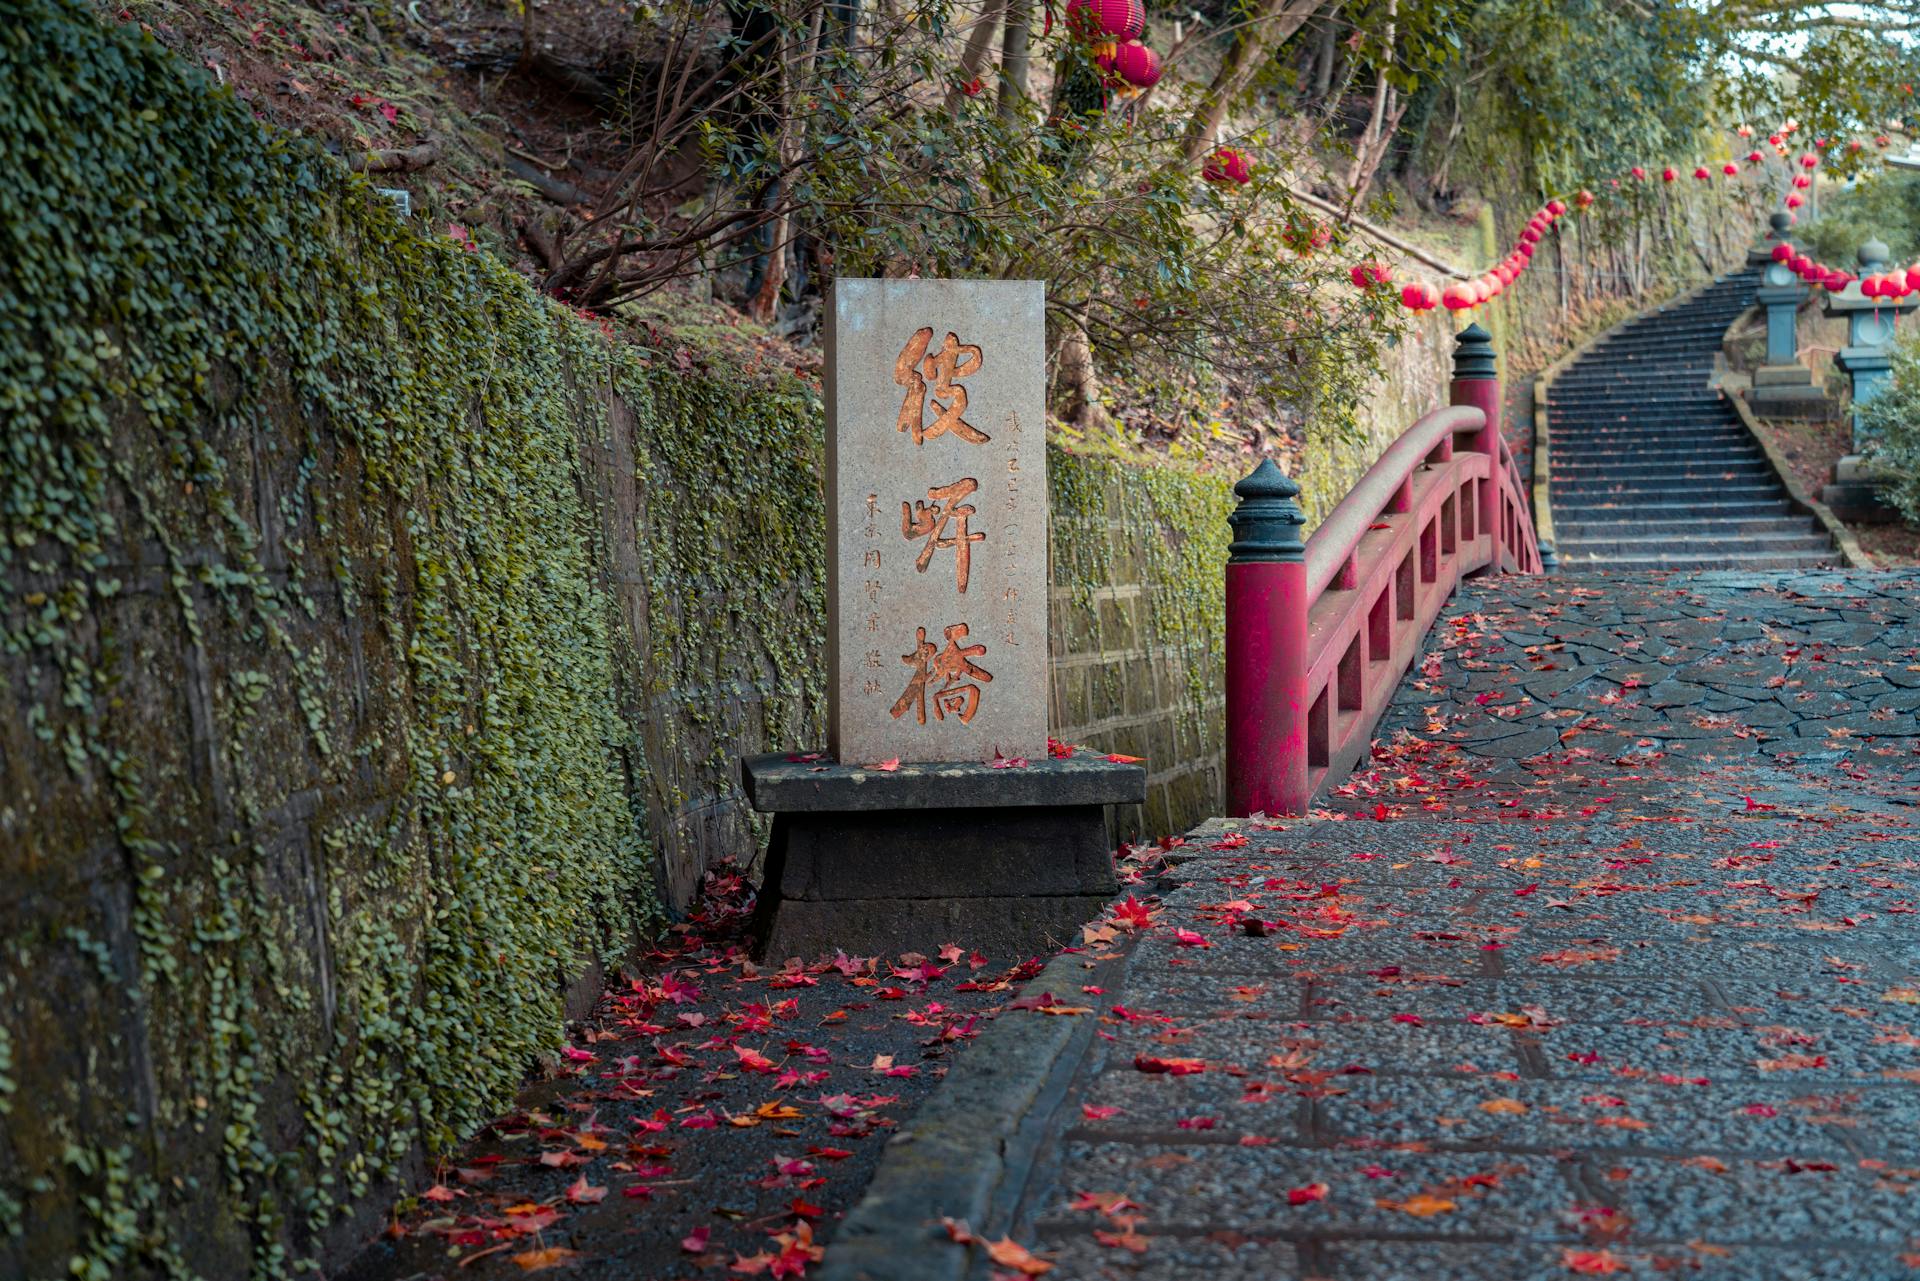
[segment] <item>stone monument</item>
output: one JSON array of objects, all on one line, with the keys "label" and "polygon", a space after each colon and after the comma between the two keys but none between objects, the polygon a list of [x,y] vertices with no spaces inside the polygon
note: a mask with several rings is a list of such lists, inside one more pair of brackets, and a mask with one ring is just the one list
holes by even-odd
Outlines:
[{"label": "stone monument", "polygon": [[1798,360],[1797,313],[1806,293],[1791,268],[1770,258],[1773,244],[1791,244],[1786,232],[1791,223],[1790,215],[1778,212],[1770,216],[1771,231],[1762,248],[1752,251],[1763,259],[1762,278],[1755,297],[1766,316],[1766,356],[1763,364],[1755,370],[1748,400],[1759,415],[1781,418],[1825,418],[1832,406],[1822,389],[1814,385],[1812,372]]},{"label": "stone monument", "polygon": [[831,287],[825,321],[829,740],[826,752],[755,756],[742,764],[754,808],[774,815],[757,923],[764,955],[776,958],[833,950],[894,951],[947,943],[1030,952],[1070,939],[1115,889],[1105,806],[1145,799],[1145,769],[1084,751],[1055,757],[1048,740],[1048,543],[1045,462],[1044,282],[841,279]]},{"label": "stone monument", "polygon": [[1835,463],[1834,482],[1823,489],[1821,499],[1845,520],[1892,521],[1898,516],[1883,500],[1866,455],[1873,441],[1862,427],[1860,409],[1880,392],[1890,375],[1892,342],[1898,317],[1920,304],[1912,295],[1902,299],[1869,298],[1862,292],[1861,279],[1887,270],[1890,252],[1886,244],[1872,238],[1859,248],[1860,277],[1826,300],[1824,314],[1848,320],[1848,344],[1837,354],[1836,363],[1850,375],[1852,386],[1852,451]]}]

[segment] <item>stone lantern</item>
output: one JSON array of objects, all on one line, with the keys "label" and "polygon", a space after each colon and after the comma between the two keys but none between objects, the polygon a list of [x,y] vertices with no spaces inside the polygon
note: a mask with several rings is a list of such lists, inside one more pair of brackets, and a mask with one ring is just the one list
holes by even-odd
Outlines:
[{"label": "stone lantern", "polygon": [[[1834,483],[1823,490],[1823,500],[1845,519],[1891,519],[1892,514],[1880,500],[1864,456],[1873,442],[1862,427],[1860,410],[1883,389],[1889,377],[1892,341],[1898,317],[1920,305],[1920,295],[1897,299],[1864,296],[1859,279],[1826,299],[1825,315],[1848,320],[1848,344],[1837,354],[1836,363],[1850,375],[1852,387],[1852,451],[1835,464]],[[1884,272],[1889,265],[1890,251],[1884,243],[1872,238],[1859,248],[1860,278]]]},{"label": "stone lantern", "polygon": [[1786,229],[1791,225],[1790,215],[1779,211],[1770,217],[1771,232],[1761,247],[1750,252],[1749,263],[1765,262],[1754,300],[1766,311],[1766,353],[1763,365],[1755,370],[1748,400],[1757,413],[1771,418],[1825,418],[1831,406],[1821,389],[1814,385],[1811,371],[1799,361],[1796,328],[1798,310],[1806,292],[1789,266],[1772,258],[1773,245],[1791,243]]}]

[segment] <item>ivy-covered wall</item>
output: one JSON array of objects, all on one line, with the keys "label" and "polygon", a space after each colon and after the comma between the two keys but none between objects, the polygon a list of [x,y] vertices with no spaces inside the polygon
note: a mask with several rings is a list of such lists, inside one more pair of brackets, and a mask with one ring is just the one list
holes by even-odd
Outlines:
[{"label": "ivy-covered wall", "polygon": [[464,1134],[497,1109],[557,1040],[567,1002],[656,922],[662,893],[685,897],[707,847],[738,847],[745,820],[714,797],[742,744],[813,741],[821,716],[817,397],[793,377],[758,377],[694,353],[611,342],[486,256],[403,226],[390,207],[305,143],[265,132],[226,94],[130,29],[105,30],[77,5],[27,0],[0,36],[0,880],[0,1276],[277,1276],[314,1254],[424,1146]]},{"label": "ivy-covered wall", "polygon": [[[108,29],[65,0],[21,0],[0,35],[0,924],[0,1276],[54,1278],[285,1276],[350,1239],[421,1152],[467,1132],[502,1106],[603,972],[689,894],[714,853],[746,854],[754,838],[733,781],[738,754],[822,738],[820,412],[810,385],[699,350],[610,337],[544,299],[497,261],[401,221],[386,203],[302,141],[263,130],[230,95],[129,28]],[[1217,805],[1220,578],[1228,479],[1052,454],[1056,647],[1084,683],[1054,706],[1059,737],[1151,758],[1157,795],[1128,834],[1179,828]]]}]

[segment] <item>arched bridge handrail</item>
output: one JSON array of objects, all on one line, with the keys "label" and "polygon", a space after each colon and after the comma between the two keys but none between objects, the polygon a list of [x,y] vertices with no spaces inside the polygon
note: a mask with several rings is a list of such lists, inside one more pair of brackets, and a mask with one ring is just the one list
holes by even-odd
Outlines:
[{"label": "arched bridge handrail", "polygon": [[1486,421],[1485,412],[1474,406],[1450,406],[1425,414],[1393,442],[1306,542],[1307,598],[1315,601],[1334,580],[1372,526],[1393,501],[1410,475],[1426,463],[1439,444],[1458,434],[1481,431]]},{"label": "arched bridge handrail", "polygon": [[1304,543],[1297,486],[1268,461],[1234,487],[1241,500],[1232,517],[1235,535],[1226,569],[1226,765],[1228,814],[1302,814],[1366,756],[1374,730],[1460,579],[1472,573],[1541,573],[1538,540],[1518,467],[1498,428],[1502,402],[1490,337],[1475,325],[1460,334],[1449,407],[1426,414],[1395,441]]}]

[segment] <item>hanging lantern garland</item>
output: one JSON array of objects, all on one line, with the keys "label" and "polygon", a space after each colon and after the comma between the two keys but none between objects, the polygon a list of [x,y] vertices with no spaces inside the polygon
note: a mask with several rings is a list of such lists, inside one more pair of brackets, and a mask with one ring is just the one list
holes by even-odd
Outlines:
[{"label": "hanging lantern garland", "polygon": [[[1407,282],[1397,291],[1401,305],[1417,314],[1443,307],[1451,311],[1468,311],[1494,300],[1525,270],[1544,235],[1568,211],[1565,202],[1551,199],[1526,222],[1510,254],[1483,275],[1439,288],[1427,281]],[[1822,162],[1820,152],[1833,147],[1835,139],[1817,138],[1812,149],[1793,158],[1789,142],[1800,125],[1790,119],[1766,139],[1778,158],[1796,169],[1783,202],[1790,211],[1800,208]],[[1837,293],[1856,279],[1850,272],[1820,264],[1782,243],[1773,250],[1774,260],[1785,263],[1805,280]],[[1873,274],[1861,281],[1861,293],[1868,298],[1895,300],[1920,292],[1920,263],[1910,268]],[[1386,284],[1391,276],[1382,265],[1369,262],[1356,265],[1349,273],[1355,287],[1365,291]],[[1593,192],[1583,188],[1572,199],[1583,212],[1595,203]],[[1743,172],[1735,160],[1720,164],[1719,174],[1730,181]],[[1694,179],[1709,183],[1715,176],[1712,167],[1702,164],[1692,169]],[[1682,171],[1671,165],[1660,169],[1661,181],[1674,184]],[[1749,166],[1762,166],[1768,157],[1756,148],[1744,156]],[[1647,182],[1649,170],[1636,164],[1627,175],[1634,182]],[[1873,145],[1883,151],[1891,146],[1891,136],[1882,133],[1873,139]],[[1866,145],[1857,139],[1847,142],[1846,152],[1858,156]],[[1203,176],[1216,181],[1216,161],[1211,159]],[[1739,138],[1751,138],[1754,130],[1743,124],[1737,131]],[[1613,178],[1609,185],[1618,190],[1623,179]]]}]

